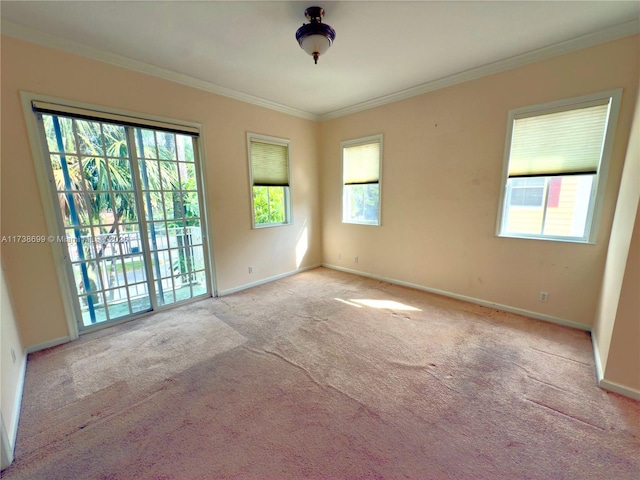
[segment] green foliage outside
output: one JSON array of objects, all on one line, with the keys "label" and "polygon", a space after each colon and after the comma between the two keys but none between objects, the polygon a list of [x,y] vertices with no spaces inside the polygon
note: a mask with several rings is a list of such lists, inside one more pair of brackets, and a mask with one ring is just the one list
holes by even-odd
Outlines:
[{"label": "green foliage outside", "polygon": [[[59,117],[60,124],[71,189],[80,225],[87,226],[105,223],[101,216],[106,212],[113,213],[113,225],[109,231],[103,226],[100,233],[113,233],[118,222],[137,222],[137,214],[127,138],[125,126]],[[187,226],[198,225],[199,210],[193,149],[188,142],[181,151],[181,161],[188,162],[180,164],[184,171],[178,172],[176,160],[176,147],[173,135],[160,132],[155,137],[152,130],[141,130],[140,135],[136,135],[137,153],[143,159],[139,160],[143,190],[147,191],[150,205],[141,205],[142,210],[147,212],[147,220],[169,220],[175,226],[182,226],[182,220],[186,220]],[[60,155],[52,155],[51,161],[57,191],[68,190],[62,168]],[[49,150],[53,152],[59,151],[52,116],[44,114],[43,118]],[[67,224],[71,227],[69,195],[59,192],[60,207],[67,218]],[[109,192],[109,188],[114,191],[113,197]]]},{"label": "green foliage outside", "polygon": [[285,187],[277,187],[253,186],[253,195],[255,222],[256,225],[286,223],[286,198]]}]

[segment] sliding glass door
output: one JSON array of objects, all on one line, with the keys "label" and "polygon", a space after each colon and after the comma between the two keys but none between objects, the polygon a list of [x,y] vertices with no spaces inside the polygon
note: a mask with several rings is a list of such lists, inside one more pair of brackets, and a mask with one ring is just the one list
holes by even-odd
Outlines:
[{"label": "sliding glass door", "polygon": [[192,298],[210,295],[206,235],[201,207],[202,194],[198,173],[197,138],[189,133],[149,128],[35,109],[41,129],[51,185],[54,190],[59,221],[57,241],[66,243],[67,273],[74,293],[75,307],[81,331],[97,324],[117,321]]}]

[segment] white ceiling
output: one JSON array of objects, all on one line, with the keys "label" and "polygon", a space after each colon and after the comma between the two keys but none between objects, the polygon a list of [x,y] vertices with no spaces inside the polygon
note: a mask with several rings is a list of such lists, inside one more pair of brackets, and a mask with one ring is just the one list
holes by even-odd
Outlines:
[{"label": "white ceiling", "polygon": [[[127,1],[3,1],[1,5],[2,32],[130,67],[238,98],[256,102],[309,117],[327,116],[388,99],[407,89],[419,93],[421,85],[437,85],[442,79],[463,78],[462,72],[489,72],[486,66],[492,64],[495,71],[548,55],[638,32],[640,3],[635,1],[561,1],[557,2],[415,1],[360,2],[356,1],[285,2],[207,1],[196,2],[178,1],[131,2]],[[313,5],[322,6],[326,12],[324,21],[336,29],[335,43],[317,64],[296,45],[295,32],[305,21],[304,9]]]}]

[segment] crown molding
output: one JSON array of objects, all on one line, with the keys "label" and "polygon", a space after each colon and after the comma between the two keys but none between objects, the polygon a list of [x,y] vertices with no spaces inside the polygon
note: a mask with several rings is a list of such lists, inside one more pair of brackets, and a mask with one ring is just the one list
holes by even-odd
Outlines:
[{"label": "crown molding", "polygon": [[109,64],[166,80],[240,101],[309,120],[318,121],[319,115],[277,103],[193,77],[122,56],[90,47],[14,23],[3,19],[1,23],[1,33],[16,38],[47,47],[57,49]]},{"label": "crown molding", "polygon": [[3,19],[1,23],[1,30],[3,34],[48,47],[57,49],[187,86],[308,120],[325,121],[348,115],[417,96],[426,93],[554,57],[640,33],[640,20],[636,20],[566,41],[435,80],[398,92],[380,97],[320,115],[287,106],[186,75],[119,55],[89,47],[26,27]]},{"label": "crown molding", "polygon": [[320,115],[319,120],[324,121],[333,119],[413,97],[426,93],[515,68],[612,41],[628,36],[640,33],[640,19],[626,23],[546,47],[455,74],[392,94],[387,95]]}]

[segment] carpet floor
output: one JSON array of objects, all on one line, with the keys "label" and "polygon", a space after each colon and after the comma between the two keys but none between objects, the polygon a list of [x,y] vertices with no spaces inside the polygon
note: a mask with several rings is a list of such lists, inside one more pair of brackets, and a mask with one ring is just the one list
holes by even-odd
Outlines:
[{"label": "carpet floor", "polygon": [[589,333],[345,273],[320,268],[225,297],[205,300],[82,336],[78,341],[29,355],[14,465],[1,474],[8,479],[493,479],[640,479],[640,403],[597,388]]}]

